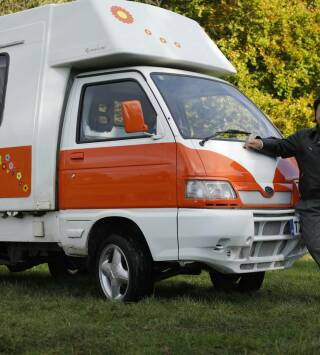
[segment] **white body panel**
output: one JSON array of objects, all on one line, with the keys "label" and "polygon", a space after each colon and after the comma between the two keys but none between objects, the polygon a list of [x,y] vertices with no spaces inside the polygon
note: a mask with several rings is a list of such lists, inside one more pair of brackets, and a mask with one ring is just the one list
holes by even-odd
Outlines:
[{"label": "white body panel", "polygon": [[[111,210],[71,210],[59,213],[60,227],[59,236],[59,242],[67,254],[72,255],[87,255],[88,237],[90,231],[95,222],[106,217],[119,217],[126,218],[134,222],[140,229],[145,237],[151,253],[155,261],[178,260],[177,233],[177,209],[133,209],[123,210],[119,209]],[[75,236],[75,229],[83,230],[81,235]]]},{"label": "white body panel", "polygon": [[27,146],[32,146],[32,184],[31,188],[32,194],[27,198],[0,198],[0,210],[48,210],[55,209],[56,159],[60,119],[70,68],[52,68],[48,66],[48,60],[49,30],[51,22],[51,7],[43,7],[17,14],[0,17],[0,53],[8,53],[10,60],[5,106],[0,132],[1,148]]},{"label": "white body panel", "polygon": [[290,266],[306,252],[300,237],[291,237],[288,224],[294,216],[294,210],[231,210],[179,209],[179,254],[180,260],[189,261],[197,260],[225,273],[239,273],[263,271],[286,268]]},{"label": "white body panel", "polygon": [[293,262],[305,254],[305,248],[300,237],[292,237],[288,231],[288,221],[294,217],[294,210],[237,210],[219,209],[215,210],[197,209],[110,209],[108,210],[73,210],[47,213],[44,217],[37,217],[27,216],[21,220],[11,216],[1,221],[0,228],[0,240],[8,242],[29,242],[58,243],[63,249],[67,255],[79,257],[88,255],[88,241],[90,232],[94,224],[103,218],[118,217],[125,218],[135,223],[143,233],[154,261],[200,262],[220,271],[230,273],[238,273],[273,270],[291,267]]},{"label": "white body panel", "polygon": [[[131,209],[126,210],[116,209],[110,210],[72,210],[57,212],[50,212],[42,217],[26,216],[22,219],[14,217],[9,217],[5,219],[1,219],[0,228],[0,242],[7,242],[51,243],[58,243],[68,255],[79,256],[86,256],[88,253],[88,238],[91,229],[96,222],[107,217],[119,217],[126,218],[136,224],[140,229],[145,237],[151,253],[155,261],[178,260],[177,225],[177,209]],[[39,230],[44,229],[44,236],[40,235]]]}]

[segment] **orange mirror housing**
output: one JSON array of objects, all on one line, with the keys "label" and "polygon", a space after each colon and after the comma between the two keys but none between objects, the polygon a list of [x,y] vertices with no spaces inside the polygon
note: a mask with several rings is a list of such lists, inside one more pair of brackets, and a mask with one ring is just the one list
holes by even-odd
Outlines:
[{"label": "orange mirror housing", "polygon": [[140,101],[136,100],[132,100],[130,101],[123,101],[121,104],[122,112],[124,123],[124,127],[126,132],[129,133],[148,132],[148,125],[145,123],[144,118],[143,112]]}]

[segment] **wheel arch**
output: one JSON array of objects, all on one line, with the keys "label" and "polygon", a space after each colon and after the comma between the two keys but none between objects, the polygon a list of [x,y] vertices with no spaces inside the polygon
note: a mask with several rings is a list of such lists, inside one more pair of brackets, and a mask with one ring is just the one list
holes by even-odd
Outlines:
[{"label": "wheel arch", "polygon": [[149,257],[153,260],[150,248],[144,234],[141,229],[137,224],[137,223],[130,219],[125,217],[119,217],[113,216],[111,217],[104,217],[98,220],[92,225],[90,230],[88,234],[87,244],[89,260],[94,259],[99,243],[105,238],[109,235],[113,233],[121,233],[124,237],[131,238],[134,236],[139,244],[146,252]]}]

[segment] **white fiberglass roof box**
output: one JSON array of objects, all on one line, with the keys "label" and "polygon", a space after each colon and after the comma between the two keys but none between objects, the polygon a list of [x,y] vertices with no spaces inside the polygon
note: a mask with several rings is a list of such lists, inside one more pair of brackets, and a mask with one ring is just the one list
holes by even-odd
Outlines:
[{"label": "white fiberglass roof box", "polygon": [[0,195],[0,211],[31,210],[51,210],[57,208],[57,154],[64,103],[71,70],[95,70],[137,65],[170,67],[214,74],[218,76],[234,73],[234,68],[196,22],[175,13],[156,7],[131,1],[113,0],[79,0],[64,4],[49,5],[0,17],[0,53],[6,53],[9,58],[9,70],[4,110],[0,130],[0,155],[5,155],[10,147],[30,147],[32,151],[30,162],[31,177],[27,197],[19,198]]},{"label": "white fiberglass roof box", "polygon": [[60,66],[71,65],[77,67],[96,67],[100,65],[113,67],[127,65],[159,65],[219,74],[236,72],[234,68],[210,38],[206,34],[197,22],[185,17],[161,8],[131,1],[111,0],[79,0],[71,3],[54,7],[52,21],[50,28],[51,35],[49,64],[53,66]]}]

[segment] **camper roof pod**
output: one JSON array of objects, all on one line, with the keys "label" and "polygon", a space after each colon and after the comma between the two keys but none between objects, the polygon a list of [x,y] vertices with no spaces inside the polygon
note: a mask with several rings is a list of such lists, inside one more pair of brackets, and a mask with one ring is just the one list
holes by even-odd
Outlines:
[{"label": "camper roof pod", "polygon": [[153,6],[130,1],[118,0],[79,0],[69,4],[55,7],[53,19],[51,27],[52,37],[50,44],[50,65],[55,66],[71,65],[78,67],[109,67],[129,65],[154,65],[214,73],[218,75],[235,73],[235,69],[210,38],[206,34],[197,22],[167,10]]}]

